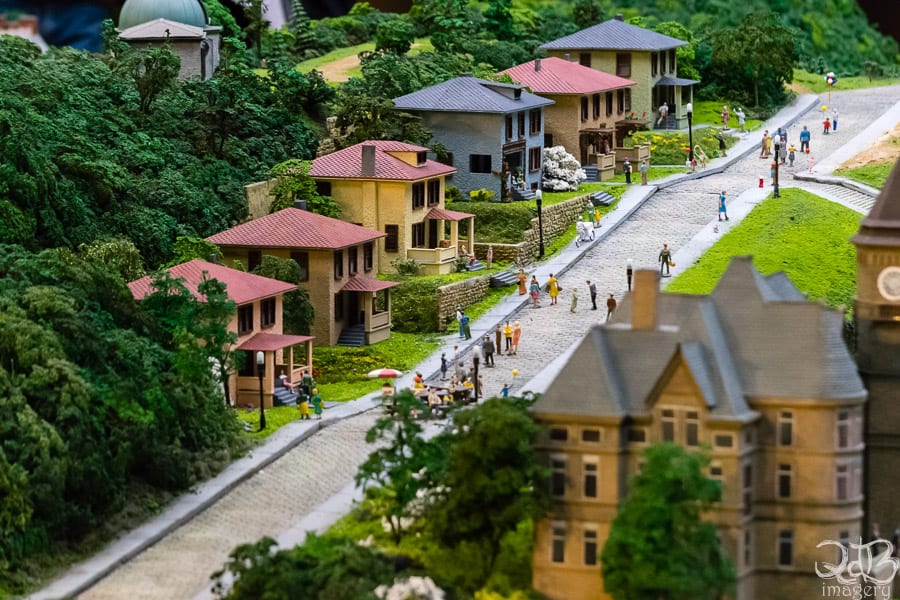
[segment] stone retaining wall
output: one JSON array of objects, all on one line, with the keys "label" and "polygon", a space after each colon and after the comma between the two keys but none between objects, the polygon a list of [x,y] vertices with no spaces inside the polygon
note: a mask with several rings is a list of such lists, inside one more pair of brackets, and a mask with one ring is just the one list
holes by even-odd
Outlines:
[{"label": "stone retaining wall", "polygon": [[438,305],[438,327],[442,330],[445,324],[455,319],[456,305],[465,308],[481,300],[486,296],[490,281],[490,275],[485,275],[442,286],[437,289]]}]

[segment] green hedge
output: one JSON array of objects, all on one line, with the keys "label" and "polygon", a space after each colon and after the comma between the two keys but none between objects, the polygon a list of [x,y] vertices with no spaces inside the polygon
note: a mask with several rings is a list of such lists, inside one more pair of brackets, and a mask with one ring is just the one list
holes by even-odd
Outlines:
[{"label": "green hedge", "polygon": [[[523,232],[530,228],[531,219],[537,216],[536,210],[531,208],[532,202],[497,203],[493,202],[456,202],[447,204],[447,209],[468,213],[476,215],[475,224],[475,242],[492,243],[520,243],[523,239]],[[464,220],[460,225],[460,233],[467,235],[467,224]]]},{"label": "green hedge", "polygon": [[[640,131],[633,134],[634,143],[638,145],[645,144],[650,144],[652,163],[656,165],[683,165],[688,155],[686,150],[689,146],[689,135],[685,132]],[[693,141],[695,146],[699,144],[709,160],[720,156],[718,136],[719,129],[707,127],[704,128],[695,128],[693,132]],[[735,140],[732,136],[725,135],[726,145],[730,146],[734,144]]]},{"label": "green hedge", "polygon": [[398,286],[391,290],[391,313],[394,330],[407,333],[425,333],[437,331],[438,311],[437,288],[445,282],[437,278],[413,278],[404,281]]}]

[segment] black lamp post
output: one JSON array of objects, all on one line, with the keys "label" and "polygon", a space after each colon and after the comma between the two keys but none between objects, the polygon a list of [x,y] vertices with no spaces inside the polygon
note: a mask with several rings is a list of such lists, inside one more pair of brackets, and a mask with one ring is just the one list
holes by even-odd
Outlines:
[{"label": "black lamp post", "polygon": [[774,146],[775,154],[774,165],[773,184],[774,188],[773,193],[773,198],[780,198],[779,187],[779,171],[780,149],[780,145],[779,141],[775,141]]},{"label": "black lamp post", "polygon": [[266,429],[266,424],[264,406],[263,385],[265,362],[265,355],[263,351],[258,351],[256,354],[256,359],[259,381],[259,398],[260,420],[260,426],[259,431]]},{"label": "black lamp post", "polygon": [[694,153],[692,137],[692,116],[693,110],[692,103],[688,102],[686,106],[686,112],[688,121],[689,131],[689,160],[693,169]]},{"label": "black lamp post", "polygon": [[536,192],[536,202],[539,225],[539,258],[544,258],[545,253],[545,249],[543,237],[542,216],[542,192],[539,188]]},{"label": "black lamp post", "polygon": [[631,292],[632,288],[633,269],[632,258],[627,260],[626,272],[628,291]]},{"label": "black lamp post", "polygon": [[479,389],[479,365],[481,360],[482,354],[480,346],[476,345],[473,351],[474,379],[473,383],[474,385],[475,402],[478,402],[480,390]]}]

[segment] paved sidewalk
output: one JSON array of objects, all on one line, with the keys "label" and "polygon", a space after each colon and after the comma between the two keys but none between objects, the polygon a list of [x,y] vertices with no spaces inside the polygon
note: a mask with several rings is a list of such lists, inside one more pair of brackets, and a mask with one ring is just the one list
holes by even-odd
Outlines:
[{"label": "paved sidewalk", "polygon": [[[356,496],[351,477],[369,450],[359,434],[375,419],[376,393],[327,411],[322,422],[295,422],[281,429],[267,443],[180,499],[156,518],[124,536],[87,561],[77,565],[32,598],[43,599],[80,596],[84,598],[209,598],[208,578],[237,543],[270,534],[286,547],[303,539],[307,530],[322,531],[347,510]],[[444,337],[441,347],[416,368],[426,374],[438,374],[441,354],[459,344],[461,355],[471,351],[472,342],[508,318],[522,321],[523,335],[518,356],[497,355],[497,368],[483,368],[486,395],[495,395],[504,383],[512,383],[514,392],[544,390],[585,330],[605,318],[605,300],[609,292],[620,298],[626,292],[625,261],[633,259],[635,269],[652,267],[660,241],[669,240],[677,264],[686,267],[768,194],[770,189],[755,187],[760,174],[767,179],[768,165],[749,158],[758,148],[762,129],[744,135],[725,158],[714,159],[702,173],[672,176],[648,186],[632,185],[615,209],[606,216],[595,240],[578,248],[572,243],[557,255],[531,268],[543,283],[551,272],[559,277],[565,291],[556,307],[526,308],[530,300],[514,291],[472,324],[473,340],[464,347],[456,334]],[[877,118],[870,114],[899,110],[898,86],[865,96],[871,106],[866,113],[841,107],[841,131],[862,131],[849,142],[860,147],[881,135],[881,125],[865,128]],[[812,96],[801,96],[763,125],[772,132],[782,125],[797,139],[797,124],[812,120],[822,100]],[[727,188],[731,221],[715,232],[715,194]],[[833,134],[824,140],[814,138],[826,169],[828,152],[848,143],[845,135]],[[585,279],[597,282],[599,311],[591,311]],[[864,97],[848,92],[833,93],[834,100],[861,104]],[[577,312],[569,313],[569,294],[577,288],[581,296]],[[396,381],[399,388],[412,384],[411,373]],[[322,427],[332,428],[327,436],[312,436]],[[102,585],[82,593],[103,578]],[[189,572],[172,572],[178,565]],[[640,219],[629,218],[640,210]]]}]

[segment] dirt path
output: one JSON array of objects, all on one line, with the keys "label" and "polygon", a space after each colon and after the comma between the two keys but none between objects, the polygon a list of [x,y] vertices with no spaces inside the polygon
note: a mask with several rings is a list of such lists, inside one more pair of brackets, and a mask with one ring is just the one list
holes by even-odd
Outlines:
[{"label": "dirt path", "polygon": [[891,131],[884,134],[869,148],[855,156],[841,165],[841,169],[861,167],[870,164],[888,161],[896,162],[900,157],[900,122]]},{"label": "dirt path", "polygon": [[317,70],[322,73],[323,78],[329,82],[345,82],[349,80],[349,71],[360,66],[358,55],[354,55],[339,59],[321,66]]}]

